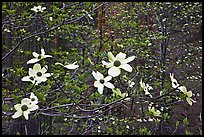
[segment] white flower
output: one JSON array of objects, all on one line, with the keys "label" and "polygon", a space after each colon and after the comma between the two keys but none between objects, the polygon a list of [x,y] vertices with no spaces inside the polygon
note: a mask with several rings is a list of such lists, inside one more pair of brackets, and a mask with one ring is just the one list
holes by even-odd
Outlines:
[{"label": "white flower", "polygon": [[190,106],[192,106],[192,102],[195,103],[197,102],[191,98],[192,96],[192,91],[187,91],[186,87],[184,86],[180,86],[179,88],[181,92],[183,92],[186,96],[186,100]]},{"label": "white flower", "polygon": [[94,86],[98,88],[98,92],[101,94],[103,94],[103,90],[105,85],[107,88],[113,89],[116,87],[111,83],[107,81],[109,81],[113,78],[110,76],[108,76],[104,78],[104,77],[101,73],[97,71],[98,72],[93,71],[92,73],[93,77],[97,80],[94,82]]},{"label": "white flower", "polygon": [[11,31],[10,30],[5,28],[4,31],[10,33]]},{"label": "white flower", "polygon": [[153,118],[150,118],[149,116],[148,121],[153,121]]},{"label": "white flower", "polygon": [[148,85],[150,84],[145,84],[142,80],[142,78],[139,83],[140,83],[141,88],[145,91],[145,95],[149,95],[151,98],[152,96],[149,92],[148,90],[152,90],[154,89],[150,86]]},{"label": "white flower", "polygon": [[133,56],[126,58],[126,54],[125,54],[121,52],[116,55],[116,56],[115,58],[111,52],[108,52],[108,57],[110,62],[108,63],[104,61],[102,61],[103,65],[105,65],[107,69],[108,68],[109,68],[108,73],[110,76],[115,77],[119,75],[120,75],[121,71],[121,68],[125,70],[125,71],[132,72],[132,67],[128,64],[126,64],[134,60],[135,56]]},{"label": "white flower", "polygon": [[30,76],[26,76],[21,79],[23,81],[31,81],[33,84],[38,85],[40,83],[42,83],[37,81],[36,82],[35,75],[35,71],[33,69],[29,68],[29,73],[28,71],[29,75]]},{"label": "white flower", "polygon": [[49,20],[52,21],[53,21],[53,17],[49,17]]},{"label": "white flower", "polygon": [[35,58],[31,59],[26,63],[29,64],[35,63],[43,59],[49,57],[53,57],[50,55],[45,55],[45,53],[44,49],[41,49],[41,54],[39,54],[35,52],[32,53]]},{"label": "white flower", "polygon": [[33,92],[31,92],[30,97],[31,103],[33,104],[37,104],[38,103],[38,99],[37,96],[34,95]]},{"label": "white flower", "polygon": [[33,111],[39,108],[39,106],[35,104],[32,104],[30,99],[29,98],[25,98],[21,100],[21,104],[18,104],[14,105],[14,108],[18,111],[13,114],[15,115],[12,115],[12,119],[13,117],[14,119],[20,117],[22,115],[24,116],[27,121],[29,117],[28,118],[28,114],[30,114],[30,111]]},{"label": "white flower", "polygon": [[135,119],[139,122],[142,122],[142,119]]},{"label": "white flower", "polygon": [[77,61],[76,60],[73,64],[63,65],[62,63],[56,62],[55,65],[60,65],[68,69],[75,69],[79,67],[79,65],[76,65]]},{"label": "white flower", "polygon": [[172,87],[175,88],[179,86],[178,82],[177,81],[174,77],[174,76],[173,72],[172,75],[170,72],[170,78],[172,83]]},{"label": "white flower", "polygon": [[46,9],[46,7],[42,7],[39,5],[40,6],[35,6],[32,8],[30,9],[33,11],[37,13],[38,12],[44,12],[42,11]]},{"label": "white flower", "polygon": [[36,86],[37,85],[42,82],[44,82],[48,79],[46,78],[49,77],[53,74],[51,73],[46,73],[47,71],[46,67],[47,68],[48,68],[46,64],[45,67],[41,68],[41,65],[37,63],[33,66],[33,69],[29,68],[29,76],[26,76],[22,78],[22,81],[31,81],[34,85],[34,82]]},{"label": "white flower", "polygon": [[114,88],[116,89],[112,89],[113,93],[113,96],[117,97],[118,96],[123,98],[129,95],[127,94],[129,93],[121,93],[120,89],[118,88]]},{"label": "white flower", "polygon": [[129,87],[132,88],[135,84],[135,83],[129,80],[128,83]]}]

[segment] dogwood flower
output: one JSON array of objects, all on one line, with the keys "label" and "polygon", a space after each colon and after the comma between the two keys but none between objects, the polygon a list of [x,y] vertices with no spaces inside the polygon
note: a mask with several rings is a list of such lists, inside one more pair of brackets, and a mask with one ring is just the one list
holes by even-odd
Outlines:
[{"label": "dogwood flower", "polygon": [[53,74],[51,73],[46,73],[47,71],[48,66],[46,64],[45,67],[41,68],[41,65],[37,63],[33,66],[33,69],[29,68],[29,76],[26,76],[22,78],[22,81],[30,81],[34,84],[37,85],[42,82],[44,82],[48,79],[46,78],[49,77]]},{"label": "dogwood flower", "polygon": [[20,117],[22,115],[24,116],[27,121],[29,119],[28,114],[30,114],[30,111],[33,111],[39,108],[39,106],[35,104],[33,104],[31,103],[31,99],[27,98],[25,98],[21,100],[21,104],[18,104],[14,105],[15,110],[16,110],[18,111],[13,114],[15,115],[12,115],[12,119],[13,117],[14,119]]},{"label": "dogwood flower", "polygon": [[102,64],[106,66],[106,68],[109,68],[108,73],[110,76],[115,77],[119,75],[120,75],[121,71],[121,68],[128,72],[132,72],[132,67],[128,64],[126,64],[134,60],[135,56],[133,56],[126,58],[126,54],[125,54],[121,52],[116,55],[116,56],[115,58],[111,52],[108,52],[108,57],[110,62],[108,63],[104,61],[102,61]]},{"label": "dogwood flower", "polygon": [[33,104],[37,104],[38,103],[38,99],[37,96],[35,96],[31,91],[30,97],[32,105]]},{"label": "dogwood flower", "polygon": [[42,11],[46,9],[46,7],[42,7],[39,5],[40,6],[35,6],[32,8],[30,9],[33,11],[37,13],[38,12],[44,12]]},{"label": "dogwood flower", "polygon": [[113,78],[110,76],[108,76],[104,78],[103,74],[101,74],[101,73],[97,71],[98,72],[93,71],[92,73],[93,77],[97,80],[94,82],[94,87],[97,87],[98,88],[98,92],[101,94],[103,94],[103,90],[105,85],[107,88],[114,89],[115,87],[112,83],[108,82]]},{"label": "dogwood flower", "polygon": [[135,84],[136,83],[129,80],[128,83],[129,87],[132,88]]},{"label": "dogwood flower", "polygon": [[153,116],[160,116],[161,112],[159,110],[155,110],[155,108],[153,107],[148,106],[148,113]]},{"label": "dogwood flower", "polygon": [[68,69],[75,69],[79,67],[79,65],[76,65],[77,61],[76,60],[73,64],[63,65],[62,63],[56,62],[55,65],[60,65]]},{"label": "dogwood flower", "polygon": [[149,95],[151,98],[152,96],[149,92],[148,90],[152,90],[154,89],[150,86],[148,85],[150,84],[145,84],[142,80],[142,78],[139,83],[140,83],[140,85],[143,90],[144,92],[145,90],[145,95]]},{"label": "dogwood flower", "polygon": [[53,57],[50,55],[45,55],[45,53],[44,49],[41,49],[41,54],[39,54],[35,52],[32,53],[35,58],[31,59],[26,63],[29,64],[35,63],[43,59],[49,57]]},{"label": "dogwood flower", "polygon": [[187,91],[186,87],[185,86],[181,86],[179,87],[180,91],[184,93],[186,97],[186,100],[190,106],[192,106],[192,102],[195,103],[197,102],[191,98],[192,96],[192,91]]},{"label": "dogwood flower", "polygon": [[35,78],[35,71],[33,69],[29,68],[29,73],[28,71],[29,75],[30,76],[26,76],[21,79],[23,81],[28,81],[33,82],[31,83],[37,85],[42,82],[37,81]]},{"label": "dogwood flower", "polygon": [[170,79],[172,83],[172,87],[175,88],[179,86],[178,82],[177,81],[174,77],[174,76],[173,72],[172,75],[170,72]]},{"label": "dogwood flower", "polygon": [[37,65],[36,63],[33,67],[34,72],[35,70],[35,79],[40,82],[44,82],[48,79],[46,78],[52,76],[52,73],[46,73],[48,68],[48,67],[46,64],[45,67],[41,68],[41,65],[37,63]]}]

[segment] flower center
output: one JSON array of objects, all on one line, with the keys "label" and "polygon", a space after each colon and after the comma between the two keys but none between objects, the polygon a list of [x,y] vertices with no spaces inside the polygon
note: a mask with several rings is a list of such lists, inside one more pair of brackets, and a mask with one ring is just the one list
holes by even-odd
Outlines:
[{"label": "flower center", "polygon": [[35,101],[35,98],[31,98],[31,101]]},{"label": "flower center", "polygon": [[43,75],[42,74],[41,72],[37,72],[37,76],[39,77]]},{"label": "flower center", "polygon": [[41,59],[42,56],[40,55],[39,54],[38,59]]},{"label": "flower center", "polygon": [[34,77],[30,77],[30,80],[33,81],[34,79]]},{"label": "flower center", "polygon": [[119,67],[121,64],[121,62],[117,60],[114,62],[114,66]]},{"label": "flower center", "polygon": [[28,106],[26,105],[22,105],[21,108],[22,111],[24,111],[28,110]]},{"label": "flower center", "polygon": [[100,83],[103,84],[104,84],[105,81],[102,79],[100,79]]},{"label": "flower center", "polygon": [[177,82],[173,82],[173,84],[177,85]]}]

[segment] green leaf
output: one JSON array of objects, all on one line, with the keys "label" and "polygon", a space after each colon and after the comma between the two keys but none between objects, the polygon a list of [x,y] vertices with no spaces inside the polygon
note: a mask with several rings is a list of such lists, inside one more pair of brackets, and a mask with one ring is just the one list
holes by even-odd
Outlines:
[{"label": "green leaf", "polygon": [[176,124],[176,129],[179,125],[179,121],[177,121]]},{"label": "green leaf", "polygon": [[188,120],[186,116],[183,120],[183,125],[187,125],[188,124]]},{"label": "green leaf", "polygon": [[56,92],[56,96],[59,97],[61,93],[60,92]]}]

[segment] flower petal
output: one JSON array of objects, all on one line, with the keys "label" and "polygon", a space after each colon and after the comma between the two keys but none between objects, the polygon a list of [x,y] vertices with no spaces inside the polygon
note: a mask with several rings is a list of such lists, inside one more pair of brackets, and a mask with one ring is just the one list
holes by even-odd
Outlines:
[{"label": "flower petal", "polygon": [[37,71],[32,70],[34,69],[29,68],[29,76],[32,77],[30,76],[35,76],[36,72]]},{"label": "flower petal", "polygon": [[15,110],[20,111],[21,111],[21,104],[18,104],[14,105]]},{"label": "flower petal", "polygon": [[125,64],[130,62],[134,60],[135,58],[135,56],[130,56],[132,57],[129,57],[121,62],[123,63],[121,64]]},{"label": "flower petal", "polygon": [[126,56],[126,54],[125,54],[121,52],[117,54],[116,57],[117,60],[121,61],[125,60]]},{"label": "flower petal", "polygon": [[45,54],[45,53],[44,49],[41,49],[41,56],[44,56]]},{"label": "flower petal", "polygon": [[123,64],[119,67],[121,68],[125,70],[125,71],[132,72],[132,67],[128,64]]},{"label": "flower petal", "polygon": [[63,66],[68,69],[75,69],[79,67],[79,65],[70,64],[68,65]]},{"label": "flower petal", "polygon": [[41,65],[38,63],[37,63],[33,66],[33,70],[37,71],[41,70]]},{"label": "flower petal", "polygon": [[[180,91],[184,93],[185,95],[187,92],[187,90],[185,86],[181,86],[177,88],[181,90]],[[172,80],[175,82],[178,82],[176,81]],[[173,86],[173,81],[172,84]]]},{"label": "flower petal", "polygon": [[13,117],[14,119],[20,117],[22,115],[22,111],[18,111],[13,114],[15,115],[12,115],[12,119]]},{"label": "flower petal", "polygon": [[106,66],[106,68],[109,68],[113,66],[113,62],[109,63],[108,63],[104,61],[102,61],[102,64]]},{"label": "flower petal", "polygon": [[39,108],[39,106],[35,104],[32,104],[30,108],[29,106],[29,111],[33,111]]},{"label": "flower petal", "polygon": [[108,57],[110,62],[112,62],[116,60],[116,59],[111,52],[108,52]]},{"label": "flower petal", "polygon": [[43,74],[43,77],[48,77],[52,76],[52,73],[47,73]]},{"label": "flower petal", "polygon": [[36,77],[36,80],[39,82],[44,82],[48,79],[47,78],[42,76],[40,77]]},{"label": "flower petal", "polygon": [[26,120],[28,120],[29,119],[28,114],[31,112],[27,110],[28,111],[24,111],[23,114]]},{"label": "flower petal", "polygon": [[30,76],[26,76],[21,79],[23,81],[31,81],[30,78]]},{"label": "flower petal", "polygon": [[144,90],[145,86],[145,84],[142,80],[142,78],[139,83],[140,83],[141,88]]},{"label": "flower petal", "polygon": [[103,73],[102,75],[101,73],[97,71],[98,72],[96,72],[99,79],[100,81],[100,79],[104,79]]},{"label": "flower petal", "polygon": [[104,85],[102,84],[101,83],[98,87],[98,92],[101,94],[103,94]]},{"label": "flower petal", "polygon": [[33,92],[31,92],[30,97],[31,98],[35,98],[36,97]]},{"label": "flower petal", "polygon": [[108,70],[108,74],[113,77],[115,77],[119,75],[120,75],[121,71],[120,68],[114,66],[112,67]]},{"label": "flower petal", "polygon": [[104,84],[107,88],[114,89],[115,87],[112,83],[108,82],[105,82]]},{"label": "flower petal", "polygon": [[97,80],[100,80],[97,75],[95,71],[92,71],[92,73],[93,77]]},{"label": "flower petal", "polygon": [[94,87],[98,87],[102,84],[98,81],[95,81],[94,83]]},{"label": "flower petal", "polygon": [[172,73],[170,73],[170,77],[171,81],[171,83],[174,78],[174,74]]},{"label": "flower petal", "polygon": [[35,52],[32,53],[35,58],[38,58],[39,54]]},{"label": "flower petal", "polygon": [[35,63],[39,61],[39,59],[35,58],[31,59],[26,63],[29,64]]},{"label": "flower petal", "polygon": [[47,69],[44,67],[39,71],[43,74],[47,72]]},{"label": "flower petal", "polygon": [[44,55],[44,58],[51,57],[53,56],[50,55]]},{"label": "flower petal", "polygon": [[24,98],[21,100],[21,104],[25,104],[28,105],[32,102],[31,101],[29,98]]},{"label": "flower petal", "polygon": [[112,76],[108,76],[104,78],[105,83],[106,82],[111,80],[112,78]]},{"label": "flower petal", "polygon": [[187,93],[186,91],[186,94],[189,98],[192,97],[192,91],[188,91]]},{"label": "flower petal", "polygon": [[191,107],[192,105],[192,103],[191,98],[187,97],[186,100]]}]

